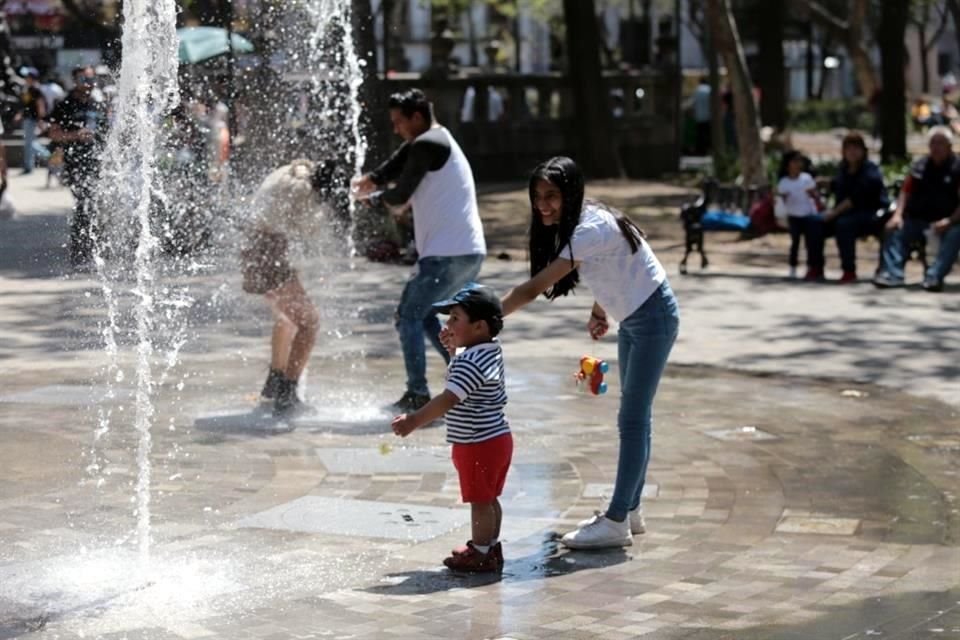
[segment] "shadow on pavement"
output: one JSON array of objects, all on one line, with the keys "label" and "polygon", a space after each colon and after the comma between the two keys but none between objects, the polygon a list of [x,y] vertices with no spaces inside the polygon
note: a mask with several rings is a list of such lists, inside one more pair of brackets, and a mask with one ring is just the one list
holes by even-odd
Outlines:
[{"label": "shadow on pavement", "polygon": [[483,587],[497,582],[516,583],[567,575],[585,570],[609,567],[631,560],[624,548],[589,551],[559,550],[559,533],[549,532],[538,551],[519,558],[507,558],[502,574],[468,574],[454,572],[446,569],[434,570],[419,570],[387,574],[383,580],[388,583],[365,588],[366,592],[381,595],[422,595],[455,589]]}]

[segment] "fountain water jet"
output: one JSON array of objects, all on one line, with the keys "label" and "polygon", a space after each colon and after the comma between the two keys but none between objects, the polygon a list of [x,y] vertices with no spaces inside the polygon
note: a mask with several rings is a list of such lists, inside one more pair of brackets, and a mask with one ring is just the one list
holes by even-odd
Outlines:
[{"label": "fountain water jet", "polygon": [[[132,292],[137,299],[134,311],[137,340],[136,389],[134,426],[138,434],[136,499],[137,539],[141,566],[149,562],[150,532],[151,425],[154,412],[151,399],[154,384],[151,365],[154,348],[151,339],[156,298],[154,269],[152,263],[159,243],[151,228],[151,201],[159,188],[155,160],[160,123],[163,116],[178,104],[178,42],[176,34],[176,5],[174,0],[132,0],[124,4],[123,51],[113,125],[106,143],[98,190],[101,194],[99,213],[107,220],[115,222],[130,209],[106,211],[103,207],[125,207],[131,202],[135,219],[136,247],[133,257],[136,284]],[[112,318],[106,330],[107,345],[116,344],[112,333],[114,322]],[[109,303],[113,290],[105,281],[104,291]],[[105,274],[102,255],[97,257],[101,273]],[[110,245],[113,250],[119,247],[115,241]]]}]

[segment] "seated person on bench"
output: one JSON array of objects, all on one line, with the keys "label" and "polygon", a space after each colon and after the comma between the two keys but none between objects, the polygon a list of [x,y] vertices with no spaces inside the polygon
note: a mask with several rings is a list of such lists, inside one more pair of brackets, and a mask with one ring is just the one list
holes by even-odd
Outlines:
[{"label": "seated person on bench", "polygon": [[900,194],[896,211],[887,224],[888,234],[884,241],[880,268],[873,282],[879,289],[904,286],[904,266],[909,256],[911,244],[928,237],[931,229],[939,241],[935,259],[925,273],[922,286],[927,291],[938,292],[943,290],[944,279],[956,262],[960,251],[960,159],[952,150],[953,133],[946,126],[935,126],[928,133],[929,154],[914,162]]},{"label": "seated person on bench", "polygon": [[836,200],[835,206],[824,214],[825,222],[834,224],[837,248],[840,254],[843,273],[840,283],[852,283],[857,281],[856,262],[856,239],[875,233],[877,222],[877,211],[886,208],[888,201],[882,175],[878,166],[867,158],[867,149],[863,136],[852,131],[844,137],[842,144],[843,159],[838,172],[831,185],[831,190]]}]

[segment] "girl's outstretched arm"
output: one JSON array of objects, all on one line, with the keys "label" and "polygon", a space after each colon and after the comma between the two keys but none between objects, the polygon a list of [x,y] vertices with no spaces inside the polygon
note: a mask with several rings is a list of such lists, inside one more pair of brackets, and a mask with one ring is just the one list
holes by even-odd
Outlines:
[{"label": "girl's outstretched arm", "polygon": [[548,289],[580,264],[579,262],[558,258],[530,279],[510,290],[501,300],[504,316],[508,315],[536,299],[542,293]]}]

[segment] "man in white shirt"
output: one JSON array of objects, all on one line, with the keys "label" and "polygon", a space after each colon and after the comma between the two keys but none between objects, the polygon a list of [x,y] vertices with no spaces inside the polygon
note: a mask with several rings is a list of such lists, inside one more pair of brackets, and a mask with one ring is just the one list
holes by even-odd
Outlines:
[{"label": "man in white shirt", "polygon": [[407,373],[406,392],[394,406],[402,412],[415,412],[431,399],[426,377],[425,334],[444,359],[449,362],[449,355],[439,340],[440,324],[432,304],[450,297],[478,275],[486,250],[471,167],[461,149],[448,130],[435,122],[431,104],[419,88],[392,95],[388,104],[393,131],[405,141],[380,167],[354,181],[355,196],[375,204],[382,202],[392,207],[412,207],[418,262],[403,291],[396,315],[396,325],[400,338]]}]

